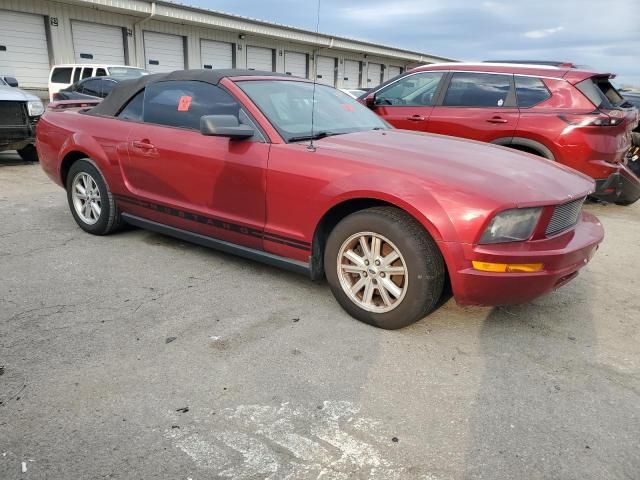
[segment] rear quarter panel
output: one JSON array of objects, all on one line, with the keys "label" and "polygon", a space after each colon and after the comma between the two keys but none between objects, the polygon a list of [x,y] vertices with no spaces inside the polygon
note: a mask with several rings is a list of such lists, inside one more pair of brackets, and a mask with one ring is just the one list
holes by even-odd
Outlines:
[{"label": "rear quarter panel", "polygon": [[544,83],[552,94],[551,98],[528,108],[520,108],[520,120],[514,136],[533,140],[545,146],[553,153],[555,161],[580,171],[594,178],[598,178],[608,175],[599,171],[589,164],[589,160],[596,159],[609,159],[612,153],[618,150],[613,144],[616,140],[616,133],[614,129],[590,128],[575,128],[562,119],[562,115],[589,114],[595,110],[595,106],[570,83],[561,79],[543,78]]},{"label": "rear quarter panel", "polygon": [[69,154],[79,153],[95,162],[103,174],[110,189],[115,193],[124,192],[124,186],[119,168],[120,159],[128,153],[126,143],[132,123],[105,117],[101,117],[82,114],[74,111],[47,111],[40,120],[37,132],[37,146],[41,159],[41,164],[46,173],[58,184],[64,187],[61,169],[63,161]]}]

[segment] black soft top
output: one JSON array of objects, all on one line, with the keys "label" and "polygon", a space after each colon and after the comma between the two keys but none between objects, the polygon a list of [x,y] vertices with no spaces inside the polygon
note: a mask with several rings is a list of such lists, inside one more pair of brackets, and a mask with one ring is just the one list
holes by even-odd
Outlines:
[{"label": "black soft top", "polygon": [[237,69],[199,69],[195,70],[181,70],[168,73],[163,73],[147,75],[134,79],[122,80],[102,102],[85,113],[90,115],[111,116],[117,115],[120,111],[129,101],[133,97],[148,85],[154,83],[166,81],[199,81],[209,83],[216,85],[225,77],[247,76],[280,76],[289,77],[288,75],[272,72]]}]

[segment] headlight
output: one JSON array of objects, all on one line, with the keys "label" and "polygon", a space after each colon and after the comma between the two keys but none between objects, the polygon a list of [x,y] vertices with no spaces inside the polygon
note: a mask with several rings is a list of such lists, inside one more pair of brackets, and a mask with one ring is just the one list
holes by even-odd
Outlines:
[{"label": "headlight", "polygon": [[508,242],[528,240],[536,226],[541,213],[542,208],[523,208],[506,210],[497,214],[488,226],[479,242],[481,244]]},{"label": "headlight", "polygon": [[38,100],[36,101],[29,101],[27,104],[28,112],[29,116],[33,117],[36,116],[41,116],[44,112],[44,107],[42,102]]}]

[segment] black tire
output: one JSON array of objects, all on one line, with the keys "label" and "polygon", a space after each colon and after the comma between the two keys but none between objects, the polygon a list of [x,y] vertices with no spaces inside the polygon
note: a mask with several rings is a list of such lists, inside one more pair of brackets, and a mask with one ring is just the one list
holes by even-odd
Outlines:
[{"label": "black tire", "polygon": [[38,162],[39,160],[36,148],[34,144],[29,144],[21,149],[17,150],[17,152],[21,158],[25,161],[32,162]]},{"label": "black tire", "polygon": [[[374,207],[351,214],[339,222],[329,235],[325,249],[324,266],[328,282],[333,294],[343,309],[358,320],[380,328],[393,330],[407,326],[424,317],[436,307],[442,294],[445,281],[445,266],[443,258],[434,240],[414,218],[401,210],[391,207]],[[404,259],[408,284],[404,296],[392,310],[381,313],[370,311],[357,304],[343,289],[338,272],[338,257],[343,244],[359,232],[371,232],[386,238],[395,246]],[[362,278],[363,274],[354,279]]]},{"label": "black tire", "polygon": [[[113,197],[105,181],[103,176],[96,166],[88,159],[80,159],[75,162],[69,170],[66,181],[67,198],[70,210],[77,224],[86,232],[96,235],[107,235],[116,231],[121,227],[122,221],[120,213]],[[77,176],[84,173],[90,175],[99,189],[101,211],[95,223],[90,224],[83,220],[76,210],[72,194],[73,184]]]}]

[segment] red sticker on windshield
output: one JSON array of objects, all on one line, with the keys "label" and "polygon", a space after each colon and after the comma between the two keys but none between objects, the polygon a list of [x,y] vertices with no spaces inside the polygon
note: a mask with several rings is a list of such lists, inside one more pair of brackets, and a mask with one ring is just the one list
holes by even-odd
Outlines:
[{"label": "red sticker on windshield", "polygon": [[354,109],[353,105],[349,104],[341,104],[341,106],[345,111],[349,112],[353,112],[354,110]]},{"label": "red sticker on windshield", "polygon": [[181,96],[179,100],[177,111],[188,111],[191,103],[192,97],[188,96]]}]

